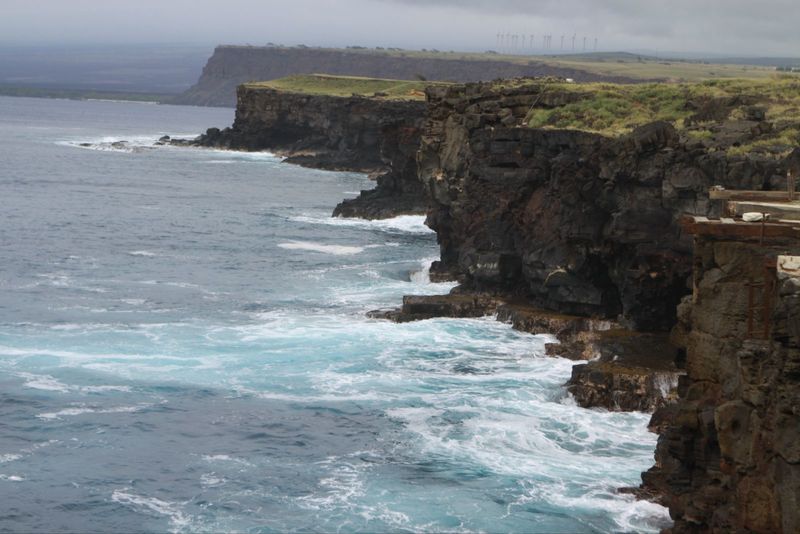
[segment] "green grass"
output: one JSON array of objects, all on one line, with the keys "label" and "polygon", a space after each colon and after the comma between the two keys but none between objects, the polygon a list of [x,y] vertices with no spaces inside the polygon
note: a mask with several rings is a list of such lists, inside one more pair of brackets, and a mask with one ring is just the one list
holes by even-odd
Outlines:
[{"label": "green grass", "polygon": [[429,58],[504,61],[518,64],[543,63],[550,66],[575,69],[601,75],[626,77],[635,80],[652,80],[676,82],[693,82],[711,79],[728,79],[735,78],[758,79],[769,78],[775,74],[775,68],[754,65],[716,64],[694,60],[666,59],[623,53],[596,53],[518,55],[424,51],[382,51],[362,50],[361,53],[383,53],[396,56]]},{"label": "green grass", "polygon": [[668,60],[653,58],[639,58],[632,56],[615,59],[595,59],[585,56],[558,56],[540,58],[545,63],[553,66],[574,68],[597,74],[647,80],[660,80],[672,82],[694,82],[713,79],[730,79],[734,78],[755,79],[769,78],[775,74],[775,69],[771,67],[728,64],[710,64],[697,61],[679,60]]},{"label": "green grass", "polygon": [[425,100],[424,88],[437,82],[380,79],[351,76],[336,76],[320,74],[311,75],[297,75],[268,81],[246,83],[246,87],[269,88],[286,92],[344,97],[348,97],[354,95],[370,97],[375,97],[377,92],[379,98],[398,100]]},{"label": "green grass", "polygon": [[[772,121],[780,130],[784,124],[800,123],[800,77],[774,76],[766,80],[710,80],[699,83],[658,83],[623,85],[598,83],[584,84],[550,83],[543,86],[543,91],[570,91],[579,93],[580,97],[575,102],[551,109],[537,108],[531,109],[525,121],[528,126],[536,128],[577,129],[615,136],[629,132],[635,127],[658,120],[669,121],[680,129],[695,132],[687,135],[697,139],[710,137],[707,126],[701,125],[686,126],[686,120],[697,112],[694,105],[712,98],[742,96],[752,99],[755,105],[765,108],[767,121]],[[732,110],[730,119],[741,118],[746,114],[744,105]]]},{"label": "green grass", "polygon": [[[570,92],[576,95],[571,103],[556,107],[532,106],[522,125],[532,128],[582,130],[610,136],[623,135],[644,124],[659,120],[671,122],[685,138],[705,144],[709,150],[725,150],[732,154],[756,152],[772,157],[784,155],[800,144],[800,76],[772,74],[771,78],[711,80],[693,83],[644,83],[640,84],[572,83],[527,78],[496,81],[492,86],[497,91],[532,85],[544,92]],[[288,92],[346,97],[357,95],[387,99],[423,100],[425,87],[439,82],[395,80],[315,74],[292,76],[270,81],[245,84],[250,87],[262,87]],[[774,125],[774,130],[742,145],[717,140],[721,125],[727,120],[746,119],[752,105],[764,110],[766,120]],[[703,122],[693,117],[705,103],[727,97],[743,97],[740,103],[722,107],[728,118]]]},{"label": "green grass", "polygon": [[760,153],[763,155],[777,157],[783,157],[789,154],[795,148],[800,147],[800,126],[789,127],[773,135],[745,144],[738,146],[730,147],[725,151],[730,155],[744,155],[754,153]]},{"label": "green grass", "polygon": [[544,64],[549,66],[574,69],[600,75],[625,77],[634,80],[644,80],[678,82],[694,82],[712,79],[762,79],[769,78],[776,73],[775,68],[766,66],[737,64],[716,64],[695,60],[670,59],[658,58],[627,53],[601,52],[595,53],[510,55],[512,54],[462,52],[427,50],[371,49],[337,49],[323,48],[319,50],[334,50],[355,54],[447,60],[498,61],[524,65],[531,64]]}]

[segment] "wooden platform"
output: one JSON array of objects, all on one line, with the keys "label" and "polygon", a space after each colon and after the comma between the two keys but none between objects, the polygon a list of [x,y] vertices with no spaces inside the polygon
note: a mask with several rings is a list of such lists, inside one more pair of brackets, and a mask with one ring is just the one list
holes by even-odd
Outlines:
[{"label": "wooden platform", "polygon": [[701,216],[685,215],[681,221],[681,226],[688,234],[697,235],[746,239],[755,239],[778,238],[800,239],[800,221],[773,221],[748,223],[730,218],[711,219]]},{"label": "wooden platform", "polygon": [[800,201],[786,202],[756,201],[740,201],[729,201],[727,204],[727,213],[732,216],[740,216],[744,213],[751,212],[755,212],[769,214],[771,220],[775,220],[800,221]]},{"label": "wooden platform", "polygon": [[[745,190],[726,190],[712,189],[708,191],[710,200],[765,201],[765,202],[774,201],[782,201],[789,202],[788,191],[767,191]],[[793,200],[800,200],[800,193],[794,193]]]}]

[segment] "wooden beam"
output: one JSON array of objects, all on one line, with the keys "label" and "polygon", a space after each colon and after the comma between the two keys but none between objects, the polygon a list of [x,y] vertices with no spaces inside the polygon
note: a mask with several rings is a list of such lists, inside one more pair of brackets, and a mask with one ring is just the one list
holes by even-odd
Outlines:
[{"label": "wooden beam", "polygon": [[728,214],[739,216],[746,212],[768,213],[773,219],[796,220],[800,221],[800,202],[784,203],[771,202],[739,201],[730,201],[728,204]]},{"label": "wooden beam", "polygon": [[711,220],[701,221],[692,216],[686,216],[680,221],[683,228],[688,234],[720,237],[739,238],[789,238],[800,239],[800,224],[760,223],[749,223],[738,221],[732,223]]},{"label": "wooden beam", "polygon": [[[709,198],[713,200],[726,200],[759,201],[784,201],[788,202],[788,191],[767,191],[745,190],[719,190],[711,189],[709,192]],[[794,200],[800,200],[800,193],[794,192]]]}]

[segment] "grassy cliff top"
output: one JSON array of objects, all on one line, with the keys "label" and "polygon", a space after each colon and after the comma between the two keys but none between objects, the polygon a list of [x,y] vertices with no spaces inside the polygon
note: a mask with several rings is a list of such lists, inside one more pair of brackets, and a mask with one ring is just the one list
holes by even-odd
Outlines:
[{"label": "grassy cliff top", "polygon": [[[699,83],[656,83],[627,85],[598,83],[583,84],[567,83],[546,83],[540,88],[544,92],[575,92],[580,96],[565,105],[554,107],[532,107],[523,124],[535,128],[574,129],[595,132],[612,136],[624,134],[641,125],[660,120],[671,122],[683,135],[706,144],[710,147],[740,153],[754,150],[772,154],[781,155],[800,145],[800,76],[774,76],[764,80],[710,80]],[[754,123],[760,125],[753,134]]]},{"label": "grassy cliff top", "polygon": [[247,87],[268,88],[286,92],[344,97],[349,97],[354,95],[395,100],[425,100],[424,88],[435,82],[383,79],[349,76],[337,76],[321,74],[310,75],[296,75],[268,81],[246,83]]},{"label": "grassy cliff top", "polygon": [[547,65],[572,68],[598,74],[648,80],[657,79],[674,82],[689,82],[707,80],[739,78],[756,79],[769,78],[775,74],[775,68],[765,66],[733,64],[716,64],[700,61],[673,59],[662,59],[631,54],[608,55],[578,54],[562,56],[544,56],[537,58]]},{"label": "grassy cliff top", "polygon": [[[768,78],[776,73],[775,67],[766,65],[746,64],[747,59],[741,59],[742,63],[715,63],[703,60],[671,59],[621,52],[583,52],[556,54],[531,53],[509,54],[490,52],[483,53],[430,50],[419,50],[356,48],[336,49],[332,48],[290,47],[278,47],[273,48],[287,50],[295,49],[316,50],[353,54],[378,55],[393,57],[448,60],[499,61],[523,65],[542,64],[553,67],[574,69],[600,75],[625,77],[634,80],[655,80],[677,82],[689,82],[713,79],[727,79],[736,78],[759,79]],[[787,61],[796,63],[800,59]]]}]

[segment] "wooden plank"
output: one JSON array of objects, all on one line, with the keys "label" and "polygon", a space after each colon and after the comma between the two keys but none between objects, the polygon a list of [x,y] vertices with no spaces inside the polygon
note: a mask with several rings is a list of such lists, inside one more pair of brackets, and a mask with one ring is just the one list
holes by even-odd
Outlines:
[{"label": "wooden plank", "polygon": [[761,202],[733,201],[728,203],[729,210],[732,215],[741,216],[743,213],[750,212],[768,213],[772,218],[787,220],[795,220],[800,221],[800,202],[787,203]]},{"label": "wooden plank", "polygon": [[697,221],[693,216],[687,216],[682,219],[681,223],[684,230],[689,234],[733,238],[758,238],[762,236],[766,238],[791,238],[800,239],[800,224],[779,224],[769,223],[763,224],[759,222],[755,223],[736,222],[732,223],[723,223],[719,221]]},{"label": "wooden plank", "polygon": [[[687,233],[695,235],[711,236],[733,238],[745,238],[760,239],[762,235],[762,230],[760,226],[748,225],[735,225],[725,226],[717,224],[718,225],[711,225],[699,226],[695,228],[687,228]],[[785,238],[796,239],[800,238],[800,228],[789,227],[785,226],[765,226],[763,230],[763,238]]]},{"label": "wooden plank", "polygon": [[[709,192],[709,198],[713,200],[728,200],[757,201],[761,200],[766,201],[789,201],[788,191],[767,191],[745,190],[719,190],[711,189]],[[793,198],[800,201],[800,193],[795,192]]]}]

